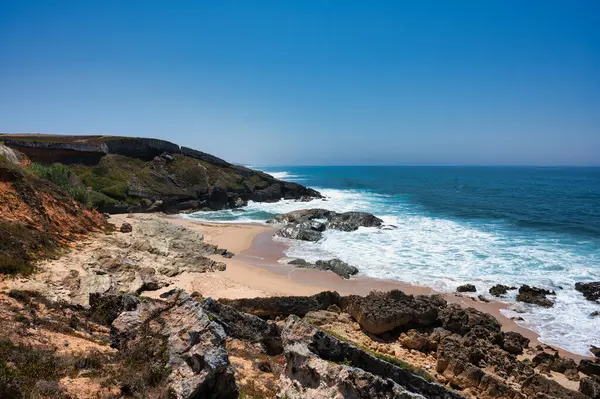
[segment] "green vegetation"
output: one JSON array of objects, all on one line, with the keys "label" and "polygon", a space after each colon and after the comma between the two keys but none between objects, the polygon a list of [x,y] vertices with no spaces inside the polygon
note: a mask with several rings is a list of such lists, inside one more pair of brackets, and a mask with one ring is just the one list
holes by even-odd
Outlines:
[{"label": "green vegetation", "polygon": [[34,163],[29,167],[38,177],[50,181],[65,191],[74,199],[87,206],[89,203],[89,197],[86,188],[82,187],[76,175],[74,175],[68,167],[59,163],[55,163],[51,165],[45,165]]}]

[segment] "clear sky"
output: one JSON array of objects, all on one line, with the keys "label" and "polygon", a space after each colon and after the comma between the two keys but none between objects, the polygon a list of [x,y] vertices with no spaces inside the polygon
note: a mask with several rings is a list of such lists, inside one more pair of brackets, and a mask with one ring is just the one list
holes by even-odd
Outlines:
[{"label": "clear sky", "polygon": [[328,164],[483,164],[600,165],[600,0],[352,1],[275,0],[271,1],[96,1],[0,1],[0,131],[145,136],[162,138],[218,155],[230,161],[257,165]]}]

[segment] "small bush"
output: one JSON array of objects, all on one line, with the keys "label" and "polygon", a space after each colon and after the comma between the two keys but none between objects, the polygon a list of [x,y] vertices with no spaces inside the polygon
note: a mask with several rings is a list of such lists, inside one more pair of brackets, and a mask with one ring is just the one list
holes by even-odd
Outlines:
[{"label": "small bush", "polygon": [[36,163],[32,163],[30,167],[33,172],[39,177],[49,181],[53,183],[68,193],[72,198],[88,207],[89,201],[89,196],[86,188],[81,187],[78,177],[66,166],[59,163],[55,163],[51,165],[44,165]]}]

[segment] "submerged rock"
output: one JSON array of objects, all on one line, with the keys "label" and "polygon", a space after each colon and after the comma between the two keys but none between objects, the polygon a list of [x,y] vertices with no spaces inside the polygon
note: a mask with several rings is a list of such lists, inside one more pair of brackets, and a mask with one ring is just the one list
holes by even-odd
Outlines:
[{"label": "submerged rock", "polygon": [[575,289],[583,294],[585,298],[591,301],[596,301],[600,300],[600,282],[582,283],[580,282],[575,284]]},{"label": "submerged rock", "polygon": [[555,295],[555,292],[548,290],[535,287],[531,287],[527,285],[522,285],[519,289],[516,299],[519,301],[538,305],[544,307],[552,307],[554,304],[554,302],[546,297],[546,295]]},{"label": "submerged rock", "polygon": [[301,268],[311,268],[319,270],[327,271],[331,271],[343,278],[348,279],[351,275],[355,275],[359,272],[357,268],[346,263],[336,258],[336,259],[327,260],[327,261],[320,260],[315,263],[310,263],[303,259],[297,259],[293,260],[287,263]]},{"label": "submerged rock", "polygon": [[501,297],[507,294],[508,291],[516,289],[516,287],[510,287],[505,285],[499,284],[492,286],[489,290],[490,294],[496,297]]}]

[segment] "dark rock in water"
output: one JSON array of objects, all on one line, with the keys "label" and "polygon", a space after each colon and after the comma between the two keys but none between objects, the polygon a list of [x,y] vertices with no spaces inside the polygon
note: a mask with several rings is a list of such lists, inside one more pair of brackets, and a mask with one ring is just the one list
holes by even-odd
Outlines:
[{"label": "dark rock in water", "polygon": [[596,376],[588,377],[582,379],[580,384],[579,391],[583,394],[593,399],[600,399],[600,377]]},{"label": "dark rock in water", "polygon": [[518,294],[516,298],[518,302],[519,301],[538,305],[544,307],[552,307],[555,303],[546,297],[546,295],[555,295],[555,292],[548,290],[535,287],[531,287],[527,285],[524,285],[519,288]]},{"label": "dark rock in water", "polygon": [[340,307],[355,319],[365,331],[374,334],[380,334],[408,324],[416,326],[429,326],[436,322],[439,310],[446,306],[446,302],[440,295],[408,295],[399,290],[393,290],[388,292],[378,292],[374,291],[365,297],[354,295],[342,298]]},{"label": "dark rock in water", "polygon": [[120,232],[124,233],[128,233],[132,232],[133,229],[131,224],[126,222],[122,224],[120,228]]},{"label": "dark rock in water", "polygon": [[340,304],[340,296],[337,292],[325,291],[315,295],[306,297],[300,296],[272,297],[262,298],[226,299],[220,299],[219,302],[232,307],[238,311],[251,314],[260,317],[267,317],[274,318],[278,316],[287,316],[293,314],[302,317],[311,311],[324,310],[331,306]]},{"label": "dark rock in water", "polygon": [[475,292],[477,291],[475,286],[472,284],[467,284],[459,286],[458,286],[456,290],[458,292]]},{"label": "dark rock in water", "polygon": [[269,220],[268,223],[299,224],[317,219],[322,219],[327,220],[325,227],[345,231],[352,231],[356,230],[360,227],[380,227],[384,221],[369,213],[363,212],[351,212],[339,213],[323,209],[318,209],[299,210],[276,216],[275,218]]},{"label": "dark rock in water", "polygon": [[600,311],[595,311],[591,313],[590,316],[591,317],[596,317],[600,316]]},{"label": "dark rock in water", "polygon": [[163,340],[168,358],[167,366],[171,370],[168,380],[168,387],[175,397],[188,399],[197,398],[237,398],[239,393],[236,386],[233,369],[229,361],[225,342],[226,334],[221,325],[210,320],[200,303],[182,291],[175,291],[163,301],[147,300],[139,303],[135,310],[123,312],[113,321],[111,333],[114,346],[120,350],[125,350],[133,344],[143,344],[140,340],[147,336],[159,337]]},{"label": "dark rock in water", "polygon": [[496,297],[501,297],[507,294],[508,291],[516,289],[516,287],[510,287],[505,285],[499,284],[497,284],[490,288],[489,291],[490,294]]},{"label": "dark rock in water", "polygon": [[[287,320],[282,330],[282,338],[287,364],[280,381],[281,390],[280,395],[292,399],[337,397],[342,398],[371,398],[375,399],[394,398],[407,398],[458,399],[462,396],[436,383],[427,381],[420,375],[416,374],[417,370],[398,366],[377,357],[347,342],[343,341],[291,315]],[[306,384],[299,384],[298,381],[311,381]],[[339,365],[343,362],[350,365]]]},{"label": "dark rock in water", "polygon": [[478,295],[478,297],[477,297],[480,301],[488,303],[489,302],[490,302],[489,300],[482,295]]},{"label": "dark rock in water", "polygon": [[600,376],[600,362],[596,361],[596,362],[586,359],[582,359],[580,362],[578,367],[579,371],[587,375],[593,375]]},{"label": "dark rock in water", "polygon": [[595,357],[600,358],[600,348],[593,345],[591,345],[590,350],[590,351]]},{"label": "dark rock in water", "polygon": [[228,336],[246,340],[252,343],[259,343],[263,345],[268,354],[275,355],[282,353],[283,351],[279,329],[275,323],[267,321],[253,315],[239,312],[231,307],[220,303],[208,297],[202,304],[203,309],[212,316],[212,320],[220,324],[224,329]]},{"label": "dark rock in water", "polygon": [[575,284],[575,289],[583,294],[585,298],[591,301],[596,301],[600,300],[600,282],[582,283],[580,282]]},{"label": "dark rock in water", "polygon": [[217,248],[214,253],[222,256],[226,258],[231,258],[235,255],[233,253],[228,251],[227,249],[221,248]]},{"label": "dark rock in water", "polygon": [[512,354],[517,355],[522,354],[524,350],[529,346],[530,340],[519,333],[511,331],[504,333],[502,347],[508,352]]},{"label": "dark rock in water", "polygon": [[322,233],[317,230],[313,230],[311,227],[304,224],[294,225],[286,226],[276,231],[274,235],[285,238],[292,239],[315,242],[320,240],[322,237]]},{"label": "dark rock in water", "polygon": [[327,271],[331,271],[343,278],[349,279],[351,275],[358,274],[358,269],[338,259],[333,259],[325,261],[320,260],[315,263],[310,263],[302,259],[296,259],[287,263],[302,268],[311,268],[319,270]]},{"label": "dark rock in water", "polygon": [[341,214],[335,213],[329,214],[327,226],[329,228],[345,231],[352,231],[356,230],[360,227],[380,227],[383,222],[382,220],[369,213],[363,212],[346,212]]}]

